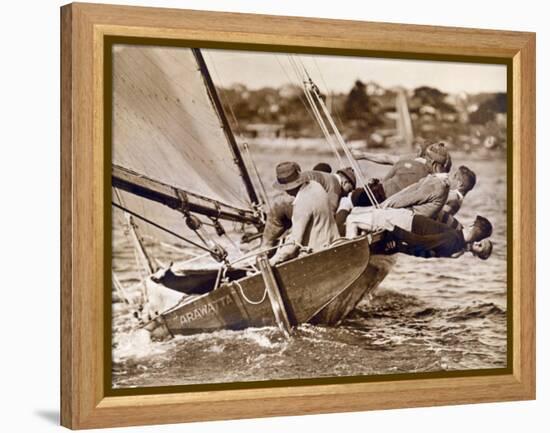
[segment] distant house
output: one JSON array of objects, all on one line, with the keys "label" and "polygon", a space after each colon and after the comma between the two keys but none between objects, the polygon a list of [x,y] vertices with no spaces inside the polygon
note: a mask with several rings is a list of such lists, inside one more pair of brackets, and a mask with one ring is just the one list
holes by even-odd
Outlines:
[{"label": "distant house", "polygon": [[422,107],[421,105],[419,112],[423,115],[431,115],[435,116],[437,112],[437,111],[433,106],[427,105],[423,105]]},{"label": "distant house", "polygon": [[244,135],[249,138],[280,138],[285,136],[284,125],[280,124],[253,123],[252,123],[247,125],[244,131]]},{"label": "distant house", "polygon": [[496,121],[498,125],[505,127],[506,127],[507,123],[507,113],[496,113],[495,121]]},{"label": "distant house", "polygon": [[293,84],[286,84],[281,86],[278,92],[280,97],[285,99],[298,98],[301,96],[302,92],[302,88]]},{"label": "distant house", "polygon": [[386,89],[385,89],[377,83],[373,81],[368,81],[365,86],[366,94],[370,96],[381,96],[385,94],[386,93]]},{"label": "distant house", "polygon": [[459,119],[459,115],[455,113],[444,113],[442,116],[442,120],[449,123],[454,123],[458,121]]}]

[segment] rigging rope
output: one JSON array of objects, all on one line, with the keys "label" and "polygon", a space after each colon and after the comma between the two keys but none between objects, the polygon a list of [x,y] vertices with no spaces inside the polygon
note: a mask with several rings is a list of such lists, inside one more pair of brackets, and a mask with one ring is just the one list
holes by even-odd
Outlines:
[{"label": "rigging rope", "polygon": [[257,301],[254,301],[249,298],[245,295],[244,291],[240,283],[236,280],[235,280],[231,282],[232,285],[236,285],[240,292],[243,299],[248,303],[252,305],[258,305],[264,302],[267,296],[268,292],[267,286],[265,289],[263,295],[261,299]]},{"label": "rigging rope", "polygon": [[314,122],[321,130],[327,142],[335,154],[342,168],[344,167],[343,162],[334,143],[330,133],[326,127],[326,125],[322,119],[317,107],[313,103],[305,88],[305,80],[304,76],[300,76],[300,70],[294,58],[290,55],[288,55],[288,60],[291,67],[297,78],[299,85],[306,96],[307,104],[300,94],[300,99],[306,108],[307,111],[312,118]]},{"label": "rigging rope", "polygon": [[267,194],[265,186],[254,160],[251,155],[250,148],[247,142],[243,140],[243,147],[252,165],[255,174],[258,180],[262,196],[262,198],[267,205],[269,210],[271,210],[271,204]]},{"label": "rigging rope", "polygon": [[122,285],[113,269],[112,271],[112,277],[115,288],[119,296],[126,304],[131,305],[129,298],[126,293]]},{"label": "rigging rope", "polygon": [[223,103],[228,107],[232,117],[234,124],[234,126],[238,131],[239,138],[244,147],[247,152],[250,162],[251,163],[260,186],[261,192],[261,199],[263,203],[267,204],[269,209],[271,208],[265,188],[262,180],[257,169],[255,162],[251,155],[246,142],[242,134],[239,122],[235,113],[233,107],[228,98],[225,97],[224,94],[226,92],[226,88],[218,73],[216,66],[212,58],[208,52],[205,53],[213,67],[214,73],[218,82],[221,84],[221,88],[219,93]]},{"label": "rigging rope", "polygon": [[[142,244],[142,241],[139,236],[137,227],[131,216],[128,213],[124,212],[127,228],[127,229],[132,231],[133,251],[141,282],[140,289],[143,303],[149,302],[149,295],[146,281],[149,275],[155,270],[151,262],[151,260]],[[122,196],[118,188],[114,188],[115,194],[120,204],[124,204]],[[125,235],[128,236],[128,234],[125,230]]]},{"label": "rigging rope", "polygon": [[[319,105],[323,112],[324,116],[327,120],[351,166],[354,170],[365,192],[374,206],[378,208],[379,204],[373,192],[366,182],[360,167],[348,148],[344,140],[326,107],[322,99],[318,88],[313,81],[303,63],[298,57],[304,78],[304,91],[314,110],[318,111],[317,105]],[[325,128],[324,119],[320,119]],[[343,164],[339,156],[340,165]],[[314,96],[316,100],[312,100]],[[339,155],[336,150],[337,155]]]},{"label": "rigging rope", "polygon": [[219,75],[215,64],[213,60],[208,51],[202,51],[208,59],[213,68],[214,74],[218,82],[223,90],[223,92],[219,92],[220,98],[225,105],[229,108],[235,127],[240,131],[239,123],[236,116],[232,106],[228,101],[228,98],[225,98],[223,94],[226,88]]},{"label": "rigging rope", "polygon": [[230,262],[228,266],[232,266],[237,263],[256,256],[272,251],[284,246],[295,246],[299,248],[303,252],[311,252],[310,248],[307,247],[295,241],[289,242],[284,242],[281,240],[278,245],[258,250],[256,250],[251,253],[242,256]]},{"label": "rigging rope", "polygon": [[[281,69],[286,76],[290,83],[300,88],[302,87],[301,81],[298,76],[297,80],[293,80],[287,71],[283,66],[279,58],[276,54],[276,59]],[[313,121],[314,125],[317,122],[312,112],[310,107],[306,101],[303,97],[301,93],[298,93],[298,97],[307,112]],[[289,59],[289,63],[292,67],[290,60],[290,55],[288,55]]]},{"label": "rigging rope", "polygon": [[180,235],[162,226],[149,219],[130,210],[112,201],[112,205],[129,214],[151,225],[156,228],[165,232],[197,248],[210,253],[211,254],[215,254],[216,252],[195,242]]},{"label": "rigging rope", "polygon": [[141,288],[141,293],[143,301],[144,304],[148,302],[149,300],[148,292],[146,284],[146,279],[148,278],[148,274],[147,274],[142,266],[139,266],[140,265],[139,256],[137,251],[136,248],[132,248],[137,265],[138,263],[139,274],[141,275],[139,275],[141,282],[140,286]]},{"label": "rigging rope", "polygon": [[325,136],[327,142],[331,148],[336,157],[341,169],[345,168],[344,162],[339,153],[336,145],[318,109],[318,108],[313,100],[311,95],[305,84],[304,85],[304,92],[317,118],[317,121],[323,132]]},{"label": "rigging rope", "polygon": [[[311,57],[316,68],[327,93],[327,96],[330,92],[328,86],[324,78],[315,56],[309,56]],[[340,129],[344,130],[344,125],[337,107],[333,102],[332,104],[332,108],[333,108],[340,127]]]},{"label": "rigging rope", "polygon": [[300,78],[300,69],[295,59],[289,55],[289,61],[294,69],[295,73],[302,83],[302,89],[311,109],[314,114],[315,120],[322,131],[328,144],[335,155],[341,168],[345,167],[343,160],[340,155],[332,137],[320,113],[318,108],[314,102],[310,93],[307,87],[307,81],[308,75],[306,78],[307,72],[302,64],[303,72]]},{"label": "rigging rope", "polygon": [[321,99],[317,92],[315,92],[316,98],[331,126],[336,136],[338,141],[342,148],[350,164],[353,168],[362,186],[369,198],[376,208],[379,208],[379,204],[374,194],[366,182],[360,167],[357,161],[353,156],[328,111],[324,103]]}]

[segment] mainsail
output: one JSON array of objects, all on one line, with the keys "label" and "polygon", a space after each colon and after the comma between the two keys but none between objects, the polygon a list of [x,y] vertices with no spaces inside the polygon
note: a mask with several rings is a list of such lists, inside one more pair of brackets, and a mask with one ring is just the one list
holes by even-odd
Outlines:
[{"label": "mainsail", "polygon": [[[186,48],[122,45],[116,45],[113,49],[113,86],[112,159],[114,167],[119,167],[126,173],[134,173],[159,182],[235,209],[250,212],[257,200],[238,150],[219,111],[221,107],[209,85],[213,86],[210,79],[199,51]],[[119,204],[177,233],[192,236],[192,232],[187,226],[181,213],[171,210],[160,204],[135,194],[119,191]],[[167,235],[147,224],[139,224],[141,230],[159,240],[165,239]],[[210,227],[209,231],[215,236],[216,231]]]}]

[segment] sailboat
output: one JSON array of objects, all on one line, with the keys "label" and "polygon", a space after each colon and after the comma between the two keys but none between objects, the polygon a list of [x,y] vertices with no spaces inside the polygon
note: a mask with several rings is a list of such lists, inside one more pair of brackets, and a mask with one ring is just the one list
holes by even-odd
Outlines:
[{"label": "sailboat", "polygon": [[[116,45],[113,52],[112,203],[116,213],[124,216],[132,237],[136,256],[144,272],[142,304],[152,303],[155,294],[164,293],[169,301],[144,308],[139,306],[140,324],[157,338],[227,329],[242,329],[250,327],[278,326],[285,335],[290,335],[294,326],[305,323],[324,325],[338,325],[367,294],[374,290],[391,269],[392,259],[374,254],[375,246],[383,241],[383,234],[367,235],[350,240],[342,239],[324,250],[313,252],[304,251],[295,259],[273,266],[268,263],[267,251],[258,246],[243,252],[242,246],[260,237],[264,226],[266,198],[259,175],[253,178],[250,161],[246,161],[232,131],[201,50],[166,47]],[[184,246],[195,255],[170,263],[162,262],[151,238],[159,244]],[[124,295],[124,288],[113,272],[113,287]],[[314,101],[318,116],[322,116],[321,99]],[[316,96],[308,91],[308,101]]]}]

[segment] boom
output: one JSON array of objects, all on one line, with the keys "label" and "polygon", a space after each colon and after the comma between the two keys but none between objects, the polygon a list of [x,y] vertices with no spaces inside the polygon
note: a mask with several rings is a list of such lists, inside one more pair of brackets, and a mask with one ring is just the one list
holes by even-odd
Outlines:
[{"label": "boom", "polygon": [[113,164],[112,169],[112,186],[141,197],[157,202],[184,213],[192,212],[201,214],[210,217],[252,224],[259,228],[263,225],[261,217],[251,210],[240,209],[209,198],[198,195],[144,176],[126,168]]}]

